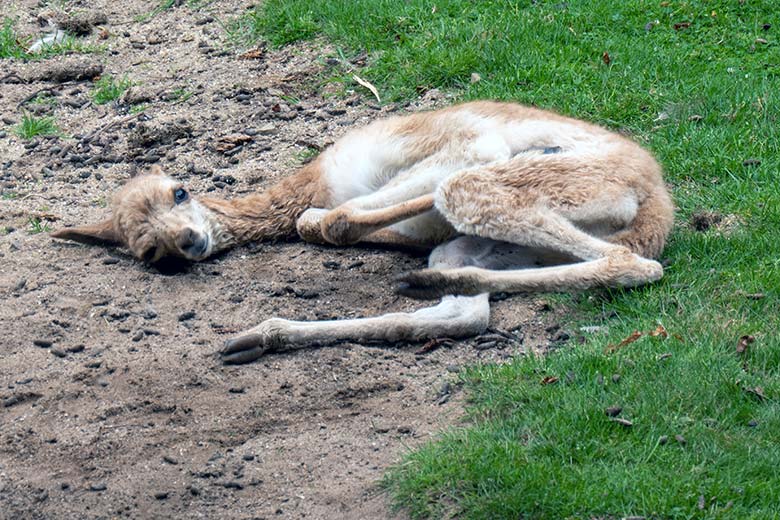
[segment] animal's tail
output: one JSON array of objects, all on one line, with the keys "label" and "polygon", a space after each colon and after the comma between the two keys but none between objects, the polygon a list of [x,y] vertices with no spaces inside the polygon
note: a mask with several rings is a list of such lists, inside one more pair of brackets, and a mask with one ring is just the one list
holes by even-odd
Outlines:
[{"label": "animal's tail", "polygon": [[657,258],[661,253],[664,247],[666,239],[672,228],[674,219],[674,206],[666,190],[656,187],[640,204],[635,217],[630,226],[608,237],[607,240],[627,247],[637,254],[646,258]]}]

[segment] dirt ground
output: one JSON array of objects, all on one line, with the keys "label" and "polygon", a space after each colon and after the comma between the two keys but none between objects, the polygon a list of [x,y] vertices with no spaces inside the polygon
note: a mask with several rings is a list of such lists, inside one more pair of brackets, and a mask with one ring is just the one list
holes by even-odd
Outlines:
[{"label": "dirt ground", "polygon": [[[380,106],[362,87],[323,84],[329,67],[361,66],[340,62],[335,50],[319,42],[279,50],[229,47],[224,25],[251,6],[248,0],[218,0],[198,9],[185,3],[139,21],[157,3],[139,0],[3,1],[3,12],[16,17],[21,34],[37,33],[40,19],[62,18],[64,12],[106,16],[83,40],[105,46],[104,53],[58,57],[38,62],[0,61],[0,331],[0,518],[387,518],[396,516],[378,483],[386,469],[414,447],[462,420],[464,397],[456,381],[461,367],[478,362],[500,362],[567,338],[544,300],[519,296],[494,301],[491,326],[512,340],[496,340],[496,335],[442,344],[344,345],[270,354],[250,366],[222,366],[216,353],[228,337],[271,316],[304,319],[355,317],[418,308],[421,304],[392,295],[392,276],[425,266],[425,258],[406,253],[356,248],[330,248],[294,243],[252,245],[172,273],[143,266],[124,251],[60,242],[47,237],[45,230],[102,218],[111,193],[137,170],[156,163],[173,176],[185,179],[194,194],[210,191],[230,197],[262,189],[293,171],[305,158],[352,128],[384,115],[450,103],[447,97],[431,91],[407,106]],[[135,85],[120,102],[100,105],[91,101],[92,77],[102,66],[102,74],[126,75]],[[55,117],[63,136],[24,141],[12,133],[24,111]],[[41,103],[32,100],[38,91],[49,97]]]}]

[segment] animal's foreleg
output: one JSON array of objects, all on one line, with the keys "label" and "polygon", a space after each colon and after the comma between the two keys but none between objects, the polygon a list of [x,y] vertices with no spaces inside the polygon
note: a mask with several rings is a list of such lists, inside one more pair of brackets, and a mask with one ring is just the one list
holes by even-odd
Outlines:
[{"label": "animal's foreleg", "polygon": [[446,296],[438,305],[409,313],[393,313],[371,318],[306,322],[272,318],[228,341],[221,353],[224,362],[230,364],[246,363],[255,360],[270,350],[302,348],[308,346],[333,344],[349,341],[361,342],[382,341],[387,342],[420,340],[441,337],[466,337],[482,333],[488,325],[489,311],[488,294],[466,297]]}]

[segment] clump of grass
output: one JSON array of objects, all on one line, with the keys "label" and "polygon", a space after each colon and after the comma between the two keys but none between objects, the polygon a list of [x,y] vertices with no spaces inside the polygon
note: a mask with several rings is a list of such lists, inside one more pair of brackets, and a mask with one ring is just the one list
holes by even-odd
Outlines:
[{"label": "clump of grass", "polygon": [[61,41],[51,45],[47,45],[42,48],[40,52],[32,53],[28,53],[27,50],[31,38],[22,37],[14,30],[15,20],[4,16],[0,33],[0,58],[12,58],[26,60],[36,60],[43,59],[58,55],[76,53],[94,53],[103,51],[103,47],[84,43],[73,37],[68,35]]},{"label": "clump of grass", "polygon": [[14,130],[16,135],[23,139],[31,139],[36,136],[53,135],[57,135],[61,133],[60,129],[56,125],[53,117],[37,117],[28,113],[23,114],[21,122],[17,124]]},{"label": "clump of grass", "polygon": [[13,19],[7,17],[3,17],[2,26],[0,29],[0,58],[26,58],[26,49],[22,44],[19,37],[14,30],[15,23]]},{"label": "clump of grass", "polygon": [[125,77],[118,79],[108,75],[104,75],[95,82],[95,87],[91,95],[93,100],[97,104],[105,104],[117,100],[133,83]]},{"label": "clump of grass", "polygon": [[51,228],[48,222],[38,217],[30,217],[28,221],[30,227],[29,234],[37,234],[51,231]]}]

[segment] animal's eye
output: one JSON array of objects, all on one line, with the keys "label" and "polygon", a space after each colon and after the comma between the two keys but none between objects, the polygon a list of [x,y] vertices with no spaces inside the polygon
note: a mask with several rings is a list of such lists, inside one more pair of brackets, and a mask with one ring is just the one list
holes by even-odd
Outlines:
[{"label": "animal's eye", "polygon": [[174,200],[175,204],[180,204],[184,202],[188,199],[188,193],[185,189],[181,188],[177,188],[174,192]]}]

